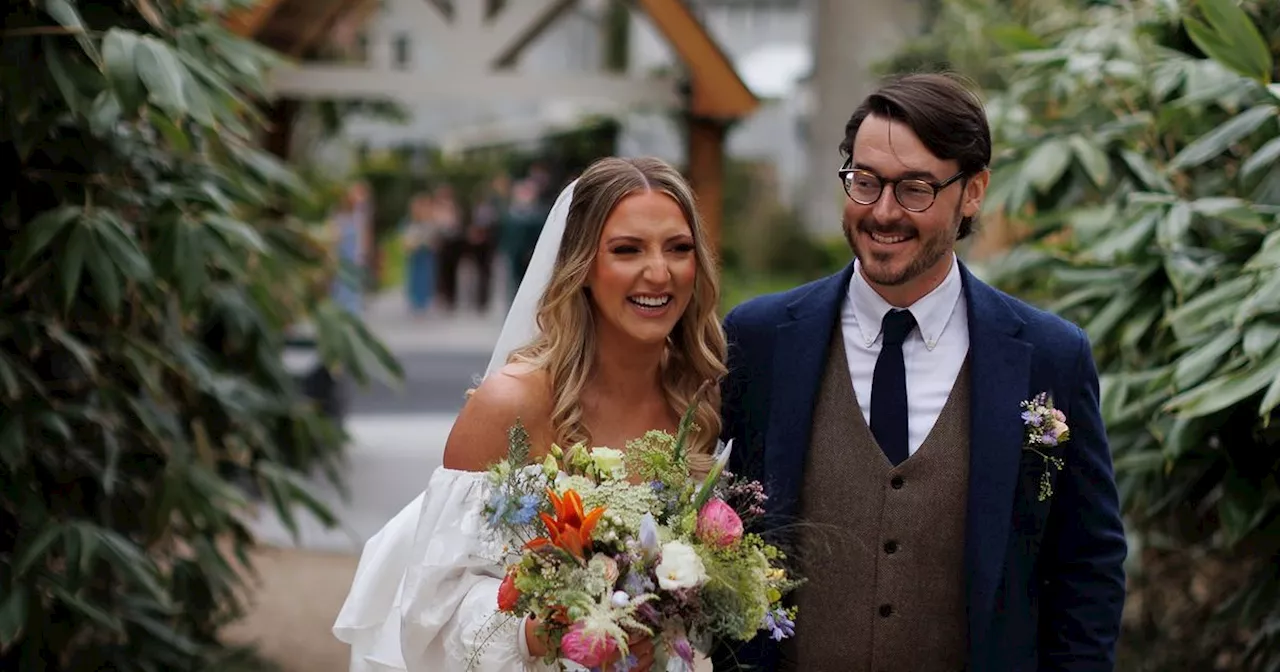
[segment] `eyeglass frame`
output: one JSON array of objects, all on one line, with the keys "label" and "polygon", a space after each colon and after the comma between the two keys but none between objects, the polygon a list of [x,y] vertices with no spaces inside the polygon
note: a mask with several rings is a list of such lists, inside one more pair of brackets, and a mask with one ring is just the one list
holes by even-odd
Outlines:
[{"label": "eyeglass frame", "polygon": [[[845,192],[847,197],[860,205],[873,205],[881,199],[886,186],[890,186],[895,199],[900,207],[910,212],[921,213],[929,210],[936,201],[937,195],[944,189],[967,175],[968,171],[962,169],[954,175],[944,180],[937,182],[914,177],[891,179],[885,178],[869,170],[861,168],[853,168],[850,162],[846,162],[837,172],[842,188]],[[907,207],[902,201],[897,192],[897,185],[907,181],[917,182],[929,186],[933,191],[932,197],[928,205],[918,210]],[[846,176],[858,172],[865,173],[874,177],[881,183],[876,198],[866,204],[854,198],[850,192]]]}]

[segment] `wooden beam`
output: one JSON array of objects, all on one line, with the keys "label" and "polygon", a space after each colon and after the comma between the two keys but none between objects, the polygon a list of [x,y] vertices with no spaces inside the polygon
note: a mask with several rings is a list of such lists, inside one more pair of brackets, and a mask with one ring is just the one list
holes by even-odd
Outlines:
[{"label": "wooden beam", "polygon": [[512,67],[526,47],[531,43],[562,15],[565,10],[574,4],[577,0],[522,0],[508,4],[494,19],[490,28],[494,50],[487,59],[492,67],[503,68]]},{"label": "wooden beam", "polygon": [[701,23],[682,0],[636,0],[677,53],[689,72],[692,80],[692,93],[689,110],[693,115],[728,120],[739,119],[749,115],[758,107],[759,101],[737,74],[732,64]]},{"label": "wooden beam", "polygon": [[659,77],[641,79],[614,75],[550,75],[497,72],[450,78],[448,72],[435,73],[395,70],[372,70],[362,65],[310,64],[299,66],[282,66],[271,73],[268,85],[273,94],[301,98],[392,98],[412,102],[427,100],[457,99],[501,102],[519,99],[530,100],[552,99],[598,101],[669,108],[680,107],[682,100],[676,79]]},{"label": "wooden beam", "polygon": [[724,146],[729,124],[722,120],[690,115],[686,118],[687,134],[687,175],[697,197],[699,210],[703,218],[711,246],[719,253],[720,248],[724,200],[725,165],[724,158]]},{"label": "wooden beam", "polygon": [[367,0],[307,0],[313,3],[324,1],[327,3],[324,7],[319,19],[302,28],[298,37],[285,51],[288,55],[294,58],[300,58],[331,33],[334,27],[345,14],[356,9]]},{"label": "wooden beam", "polygon": [[256,36],[261,29],[271,18],[279,7],[284,4],[286,0],[261,0],[252,7],[233,12],[225,19],[225,24],[230,31],[242,37],[252,38]]}]

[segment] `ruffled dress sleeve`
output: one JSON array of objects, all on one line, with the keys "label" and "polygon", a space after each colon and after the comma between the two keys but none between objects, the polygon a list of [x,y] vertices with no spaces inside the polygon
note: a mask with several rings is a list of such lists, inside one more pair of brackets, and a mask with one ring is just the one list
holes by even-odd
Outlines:
[{"label": "ruffled dress sleeve", "polygon": [[484,524],[482,511],[489,489],[484,473],[439,468],[434,472],[425,491],[366,543],[348,598],[334,626],[335,636],[352,646],[351,672],[432,672],[448,670],[479,672],[540,672],[554,669],[527,655],[521,620],[497,612],[497,591],[503,576],[504,540],[492,535]]}]

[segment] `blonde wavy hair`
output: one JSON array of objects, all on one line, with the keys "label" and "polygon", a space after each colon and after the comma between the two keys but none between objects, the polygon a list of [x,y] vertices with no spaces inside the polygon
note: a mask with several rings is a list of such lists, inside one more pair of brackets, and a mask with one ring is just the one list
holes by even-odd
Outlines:
[{"label": "blonde wavy hair", "polygon": [[590,432],[583,422],[580,398],[593,372],[596,348],[595,309],[584,287],[596,257],[606,221],[621,200],[632,194],[650,192],[665,194],[677,203],[689,225],[694,239],[697,271],[692,299],[668,339],[661,367],[662,387],[672,411],[681,416],[698,395],[694,419],[698,431],[690,436],[691,469],[705,473],[721,430],[719,381],[725,373],[726,339],[716,312],[720,290],[713,253],[690,186],[674,167],[657,158],[607,158],[596,161],[580,176],[574,190],[553,274],[537,306],[538,334],[529,344],[512,352],[507,362],[523,362],[548,372],[554,397],[551,424],[556,442],[566,447],[582,440],[590,445]]}]

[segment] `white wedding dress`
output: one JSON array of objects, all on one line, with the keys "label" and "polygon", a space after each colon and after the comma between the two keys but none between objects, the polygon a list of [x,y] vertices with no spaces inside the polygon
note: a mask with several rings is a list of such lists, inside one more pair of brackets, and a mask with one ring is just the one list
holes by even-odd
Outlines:
[{"label": "white wedding dress", "polygon": [[497,612],[497,590],[503,576],[503,541],[486,532],[482,509],[489,492],[484,473],[436,468],[425,490],[366,543],[349,595],[334,625],[334,635],[352,646],[351,672],[474,670],[478,672],[516,672],[554,669],[528,656],[521,621]]}]

